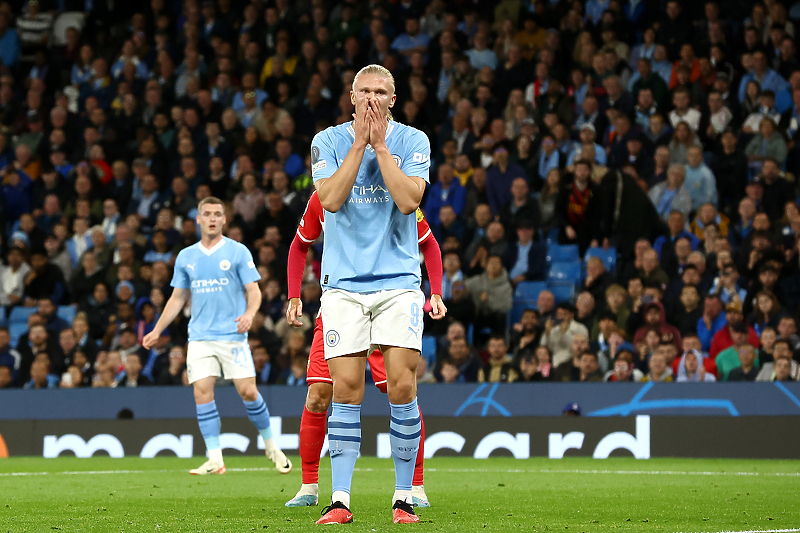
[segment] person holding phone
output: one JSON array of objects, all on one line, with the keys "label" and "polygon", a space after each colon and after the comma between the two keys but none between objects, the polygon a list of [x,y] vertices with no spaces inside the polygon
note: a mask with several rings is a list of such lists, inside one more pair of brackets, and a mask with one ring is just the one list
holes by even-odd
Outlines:
[{"label": "person holding phone", "polygon": [[578,335],[582,335],[588,338],[589,333],[586,327],[582,324],[574,320],[576,314],[576,310],[574,306],[568,302],[562,302],[557,305],[555,318],[548,319],[545,323],[545,330],[540,342],[540,344],[549,348],[552,354],[552,363],[555,368],[560,364],[571,359],[572,355],[570,349],[574,336]]}]

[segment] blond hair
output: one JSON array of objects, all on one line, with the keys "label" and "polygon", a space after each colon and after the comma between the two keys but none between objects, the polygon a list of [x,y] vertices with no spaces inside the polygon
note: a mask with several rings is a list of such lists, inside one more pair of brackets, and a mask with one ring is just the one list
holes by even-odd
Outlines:
[{"label": "blond hair", "polygon": [[[375,64],[371,64],[362,68],[355,76],[352,85],[352,89],[355,93],[355,88],[358,80],[362,74],[373,75],[383,78],[388,79],[391,85],[392,93],[394,93],[396,89],[395,81],[391,72],[381,65]],[[387,110],[387,115],[390,120],[394,120],[391,110]]]}]

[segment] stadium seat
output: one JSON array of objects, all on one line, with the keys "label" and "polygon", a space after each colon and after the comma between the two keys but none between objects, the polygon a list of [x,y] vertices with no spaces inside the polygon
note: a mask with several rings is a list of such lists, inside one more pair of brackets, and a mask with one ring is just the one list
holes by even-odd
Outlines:
[{"label": "stadium seat", "polygon": [[519,322],[524,311],[531,308],[536,309],[537,300],[524,300],[515,298],[513,302],[512,307],[508,315],[507,325],[510,327]]},{"label": "stadium seat", "polygon": [[27,321],[28,317],[37,311],[37,307],[28,307],[18,306],[13,308],[9,316],[9,325],[17,324],[21,323],[27,325]]},{"label": "stadium seat", "polygon": [[6,314],[5,307],[0,307],[0,327],[6,327],[7,322],[6,319],[7,319]]},{"label": "stadium seat", "polygon": [[527,300],[536,301],[538,296],[541,291],[546,289],[546,283],[544,282],[523,281],[518,284],[514,293],[514,299]]},{"label": "stadium seat", "polygon": [[570,301],[574,297],[575,291],[575,285],[570,282],[550,282],[547,289],[553,293],[556,303],[560,303],[564,301]]},{"label": "stadium seat", "polygon": [[578,245],[565,245],[551,244],[548,246],[547,263],[566,262],[574,261],[579,262],[580,260],[579,249]]},{"label": "stadium seat", "polygon": [[557,244],[557,241],[559,232],[559,228],[553,228],[546,233],[542,232],[542,237],[545,242],[549,245],[553,244]]},{"label": "stadium seat", "polygon": [[550,270],[548,276],[548,281],[569,282],[576,284],[580,283],[581,275],[581,264],[576,261],[572,261],[568,262],[555,262],[551,264]]},{"label": "stadium seat", "polygon": [[20,338],[27,330],[27,324],[24,322],[20,323],[10,323],[9,326],[10,343],[12,347],[16,348]]},{"label": "stadium seat", "polygon": [[597,257],[601,259],[605,266],[606,270],[613,273],[616,269],[616,263],[617,257],[616,248],[605,249],[597,247],[592,247],[587,250],[584,259],[584,264],[590,257]]},{"label": "stadium seat", "polygon": [[59,306],[57,310],[57,316],[62,319],[71,324],[75,317],[77,312],[75,307],[67,305]]},{"label": "stadium seat", "polygon": [[435,364],[436,360],[437,346],[437,341],[435,336],[426,335],[422,337],[422,354],[428,362],[429,368],[433,368]]}]

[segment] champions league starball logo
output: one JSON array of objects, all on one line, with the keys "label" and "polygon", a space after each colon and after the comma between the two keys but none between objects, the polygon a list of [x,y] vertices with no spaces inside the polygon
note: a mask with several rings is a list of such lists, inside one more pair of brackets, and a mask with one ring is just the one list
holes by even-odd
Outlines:
[{"label": "champions league starball logo", "polygon": [[325,342],[328,347],[335,347],[338,343],[340,339],[340,336],[337,331],[333,330],[329,330],[325,336]]}]

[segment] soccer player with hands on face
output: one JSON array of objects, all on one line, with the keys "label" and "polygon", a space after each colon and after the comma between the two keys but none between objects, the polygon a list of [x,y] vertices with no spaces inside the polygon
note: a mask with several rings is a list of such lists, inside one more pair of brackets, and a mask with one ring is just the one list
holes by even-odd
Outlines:
[{"label": "soccer player with hands on face", "polygon": [[[286,507],[302,507],[318,504],[319,495],[318,476],[320,457],[326,431],[326,414],[331,402],[333,383],[324,354],[324,330],[322,316],[318,312],[308,363],[306,377],[308,389],[299,432],[300,455],[302,463],[302,485],[296,496],[286,503]],[[316,241],[322,233],[325,212],[315,191],[310,198],[290,248],[287,264],[288,301],[286,316],[290,325],[300,327],[303,307],[300,295],[306,256],[312,242]],[[432,318],[437,320],[444,317],[446,309],[441,300],[442,264],[440,247],[420,209],[416,212],[418,239],[420,250],[424,255],[431,287],[431,302],[433,310],[429,313]],[[412,505],[422,507],[430,506],[424,487],[424,443],[425,435],[424,422],[420,413],[421,432],[412,485]],[[375,350],[367,357],[375,386],[383,393],[387,392],[384,358],[380,350]]]},{"label": "soccer player with hands on face", "polygon": [[[421,350],[424,296],[420,289],[421,279],[416,213],[429,179],[430,142],[420,130],[389,120],[389,111],[396,101],[394,79],[385,67],[370,64],[357,73],[350,93],[355,112],[353,122],[328,128],[314,136],[311,149],[312,175],[320,203],[325,211],[321,309],[325,355],[333,382],[332,410],[327,424],[331,459],[333,494],[318,523],[347,523],[354,518],[349,509],[351,481],[361,441],[360,408],[364,392],[364,377],[367,355],[377,348],[383,353],[391,412],[390,441],[395,467],[395,491],[391,500],[394,523],[419,522],[412,506],[412,482],[422,428],[416,397],[416,369]],[[432,299],[433,314],[443,314],[440,300]]]}]

